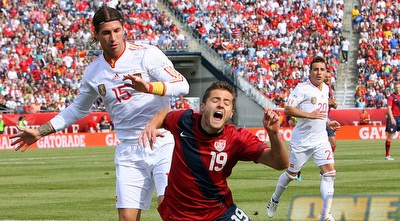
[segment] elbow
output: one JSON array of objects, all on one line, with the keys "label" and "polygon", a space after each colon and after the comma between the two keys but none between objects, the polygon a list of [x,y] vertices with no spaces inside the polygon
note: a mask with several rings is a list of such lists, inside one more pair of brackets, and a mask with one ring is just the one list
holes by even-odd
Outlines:
[{"label": "elbow", "polygon": [[185,86],[183,92],[185,95],[189,93],[189,87],[190,89],[188,81],[186,79],[185,81]]},{"label": "elbow", "polygon": [[290,112],[289,107],[286,106],[284,109],[284,114],[286,115],[290,115]]},{"label": "elbow", "polygon": [[187,85],[184,89],[182,93],[183,95],[187,95],[189,92],[189,84],[187,84]]},{"label": "elbow", "polygon": [[183,95],[183,96],[188,94],[189,92],[189,84],[187,80],[184,80],[184,81],[179,88],[179,89],[180,90],[175,92],[179,95]]}]

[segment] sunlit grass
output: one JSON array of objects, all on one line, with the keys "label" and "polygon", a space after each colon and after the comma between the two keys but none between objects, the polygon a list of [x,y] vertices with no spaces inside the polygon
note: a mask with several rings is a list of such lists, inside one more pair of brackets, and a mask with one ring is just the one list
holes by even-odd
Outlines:
[{"label": "sunlit grass", "polygon": [[[118,216],[115,206],[115,183],[114,148],[105,147],[95,148],[36,149],[30,149],[23,153],[10,150],[0,151],[0,219],[17,220],[117,220]],[[384,161],[384,141],[380,140],[373,141],[338,141],[338,146],[335,153],[337,176],[335,184],[335,194],[400,194],[400,187],[397,172],[400,167],[400,149],[396,141],[393,142],[392,155],[395,161]],[[228,181],[233,193],[236,204],[248,214],[253,221],[267,220],[265,208],[268,201],[275,188],[276,182],[282,171],[276,171],[263,165],[250,162],[239,162]],[[309,161],[302,170],[303,182],[293,181],[282,197],[277,213],[273,220],[286,220],[291,199],[298,194],[307,194],[320,195],[319,189],[320,181],[319,170],[313,162]],[[156,221],[160,219],[156,209],[156,201],[154,196],[151,210],[142,212],[142,221]]]}]

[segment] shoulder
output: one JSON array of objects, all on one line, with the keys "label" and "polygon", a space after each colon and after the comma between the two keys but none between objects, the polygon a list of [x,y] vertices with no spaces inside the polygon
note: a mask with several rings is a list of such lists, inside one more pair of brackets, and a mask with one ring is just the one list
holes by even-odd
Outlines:
[{"label": "shoulder", "polygon": [[305,81],[307,82],[302,82],[298,83],[294,90],[294,91],[298,92],[302,92],[305,88],[308,88],[312,86],[310,85],[309,81]]},{"label": "shoulder", "polygon": [[94,72],[96,72],[96,70],[102,67],[106,62],[103,58],[103,55],[102,54],[99,56],[93,61],[92,62],[86,69],[85,71],[85,75],[89,75]]},{"label": "shoulder", "polygon": [[127,51],[145,51],[143,52],[152,51],[162,51],[157,47],[152,45],[137,43],[128,43],[127,41],[126,48],[127,46]]}]

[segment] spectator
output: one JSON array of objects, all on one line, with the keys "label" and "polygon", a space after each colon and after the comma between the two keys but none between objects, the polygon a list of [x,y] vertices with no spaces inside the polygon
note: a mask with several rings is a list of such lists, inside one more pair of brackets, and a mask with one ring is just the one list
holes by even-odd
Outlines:
[{"label": "spectator", "polygon": [[360,109],[364,109],[366,105],[365,98],[364,96],[361,96],[357,98],[356,103],[356,107]]},{"label": "spectator", "polygon": [[352,16],[352,27],[354,31],[358,31],[358,27],[357,29],[359,21],[357,18],[360,16],[360,10],[359,12],[358,7],[359,6],[355,5],[351,12]]},{"label": "spectator", "polygon": [[3,119],[2,120],[2,116],[0,113],[0,134],[3,134],[5,130],[6,125]]},{"label": "spectator", "polygon": [[181,109],[189,109],[190,107],[190,103],[189,105],[188,99],[183,98],[180,108]]},{"label": "spectator", "polygon": [[41,105],[38,99],[35,99],[35,102],[31,104],[31,109],[32,113],[37,113],[41,111]]},{"label": "spectator", "polygon": [[101,119],[99,123],[99,128],[100,132],[110,132],[111,130],[111,124],[106,114],[104,114]]},{"label": "spectator", "polygon": [[19,126],[21,128],[26,128],[28,125],[28,123],[26,119],[26,116],[22,115],[20,116],[19,117],[17,122],[17,126]]},{"label": "spectator", "polygon": [[93,115],[91,120],[88,121],[88,132],[95,133],[99,131],[99,125],[97,121],[97,115]]},{"label": "spectator", "polygon": [[368,125],[370,121],[370,116],[365,107],[360,114],[359,121],[359,125]]},{"label": "spectator", "polygon": [[341,48],[342,52],[343,62],[345,62],[347,65],[348,59],[348,55],[350,44],[351,43],[347,40],[348,39],[344,37],[341,43]]}]

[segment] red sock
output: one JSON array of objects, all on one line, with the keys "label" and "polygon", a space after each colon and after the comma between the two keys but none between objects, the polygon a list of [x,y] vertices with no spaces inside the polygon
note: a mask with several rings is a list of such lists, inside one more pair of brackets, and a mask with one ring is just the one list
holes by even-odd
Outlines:
[{"label": "red sock", "polygon": [[390,156],[390,151],[391,141],[387,140],[386,141],[385,147],[386,151],[386,156]]}]

